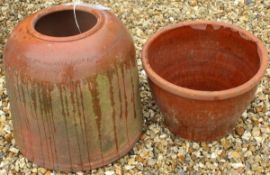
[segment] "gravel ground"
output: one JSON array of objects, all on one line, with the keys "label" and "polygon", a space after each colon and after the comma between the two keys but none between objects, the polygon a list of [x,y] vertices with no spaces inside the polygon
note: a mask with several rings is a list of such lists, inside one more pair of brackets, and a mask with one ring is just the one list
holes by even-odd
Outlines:
[{"label": "gravel ground", "polygon": [[[145,73],[142,69],[142,64],[140,60],[140,53],[143,45],[146,41],[148,37],[160,28],[169,24],[187,20],[204,19],[228,22],[239,26],[253,33],[261,39],[266,45],[269,51],[270,45],[270,0],[229,0],[225,1],[221,0],[212,1],[202,0],[179,1],[167,0],[101,0],[99,1],[83,1],[93,4],[102,4],[111,8],[114,13],[122,20],[129,29],[133,36],[137,51],[137,61],[139,69],[141,97],[145,124],[144,127],[145,132],[140,140],[129,154],[116,162],[103,168],[86,173],[89,174],[109,175],[118,174],[144,174],[148,175],[157,174],[177,174],[181,175],[190,174],[270,174],[270,106],[269,102],[270,88],[270,69],[268,68],[267,73],[259,87],[255,99],[243,114],[234,131],[229,135],[221,140],[209,143],[196,143],[177,138],[173,135],[164,127],[162,117],[157,107],[152,98],[147,82]],[[27,15],[42,8],[56,4],[66,3],[70,1],[50,0],[16,0],[12,1],[8,0],[0,0],[0,61],[1,65],[0,76],[0,175],[13,174],[62,174],[58,172],[53,172],[37,166],[23,157],[17,148],[13,135],[13,128],[11,120],[9,108],[9,101],[6,92],[4,74],[2,66],[3,48],[9,34],[17,23]],[[75,174],[83,174],[81,171]]]}]

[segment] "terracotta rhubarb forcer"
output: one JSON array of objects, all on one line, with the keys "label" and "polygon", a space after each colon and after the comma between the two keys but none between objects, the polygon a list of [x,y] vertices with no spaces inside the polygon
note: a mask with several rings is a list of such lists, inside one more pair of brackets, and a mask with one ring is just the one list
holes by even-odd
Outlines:
[{"label": "terracotta rhubarb forcer", "polygon": [[235,26],[223,23],[203,21],[196,21],[194,22],[186,22],[168,26],[151,37],[144,47],[142,56],[143,64],[149,78],[149,82],[156,101],[164,115],[166,124],[172,132],[181,137],[192,140],[199,141],[208,141],[217,139],[226,135],[235,125],[239,118],[253,98],[258,84],[263,76],[267,66],[267,52],[261,41],[251,34]]},{"label": "terracotta rhubarb forcer", "polygon": [[11,35],[7,43],[4,56],[4,62],[6,69],[6,78],[12,113],[16,143],[22,153],[35,163],[47,168],[65,171],[77,171],[93,169],[108,164],[126,154],[133,146],[141,134],[142,121],[139,101],[137,69],[135,63],[135,52],[133,42],[125,27],[111,12],[93,9],[88,7],[76,6],[76,18],[78,22],[78,27],[74,20],[73,6],[62,5],[45,9],[28,17],[18,25]]}]

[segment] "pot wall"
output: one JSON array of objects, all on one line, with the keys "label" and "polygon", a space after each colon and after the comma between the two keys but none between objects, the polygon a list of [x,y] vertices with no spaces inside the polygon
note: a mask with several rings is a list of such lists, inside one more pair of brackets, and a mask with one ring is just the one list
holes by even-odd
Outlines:
[{"label": "pot wall", "polygon": [[161,88],[155,86],[151,80],[148,80],[154,97],[156,102],[164,115],[165,119],[165,123],[168,127],[173,133],[182,137],[186,139],[198,141],[210,141],[218,139],[228,134],[236,125],[237,121],[248,105],[252,100],[256,91],[256,87],[246,93],[236,97],[222,100],[214,100],[210,101],[190,99],[182,97],[169,93]]},{"label": "pot wall", "polygon": [[[78,39],[72,38],[65,41],[54,41],[49,38],[40,38],[28,30],[36,16],[46,13],[46,9],[27,18],[18,25],[9,38],[5,51],[4,62],[6,69],[7,86],[11,107],[16,143],[20,150],[26,157],[34,162],[47,168],[65,171],[77,171],[93,169],[108,164],[126,154],[133,146],[139,137],[141,132],[142,122],[138,89],[138,79],[135,61],[135,52],[132,40],[125,28],[112,13],[105,11],[100,11],[83,7],[76,7],[80,10],[99,15],[99,28],[92,28],[94,32],[87,34],[79,34],[83,37]],[[48,10],[57,11],[64,9],[72,9],[72,6],[57,6]]]}]

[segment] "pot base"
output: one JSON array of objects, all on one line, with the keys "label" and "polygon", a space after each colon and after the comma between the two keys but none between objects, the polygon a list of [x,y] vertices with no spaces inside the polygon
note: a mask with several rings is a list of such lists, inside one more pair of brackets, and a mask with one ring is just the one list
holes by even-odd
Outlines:
[{"label": "pot base", "polygon": [[199,132],[193,131],[197,129],[186,129],[188,128],[183,129],[179,129],[173,128],[168,125],[165,122],[166,127],[168,127],[171,132],[175,135],[182,138],[183,139],[191,141],[200,142],[210,142],[219,140],[222,138],[227,136],[233,129],[235,125],[236,124],[232,124],[229,126],[223,127],[219,127],[214,130],[208,131],[206,130],[208,129],[204,129],[204,131]]},{"label": "pot base", "polygon": [[120,150],[118,154],[114,154],[107,157],[106,158],[105,156],[103,161],[97,161],[89,163],[85,163],[82,165],[72,165],[72,167],[71,169],[71,165],[59,165],[45,164],[40,160],[36,160],[30,157],[33,155],[29,155],[25,153],[22,149],[20,149],[22,154],[30,161],[42,167],[52,170],[60,170],[60,168],[62,172],[70,172],[83,171],[87,171],[99,168],[109,164],[119,159],[127,154],[135,145],[137,141],[138,141],[142,134],[142,132],[141,132],[139,133],[138,133],[134,140],[132,140],[130,145],[126,145],[126,147],[122,148],[120,148]]}]

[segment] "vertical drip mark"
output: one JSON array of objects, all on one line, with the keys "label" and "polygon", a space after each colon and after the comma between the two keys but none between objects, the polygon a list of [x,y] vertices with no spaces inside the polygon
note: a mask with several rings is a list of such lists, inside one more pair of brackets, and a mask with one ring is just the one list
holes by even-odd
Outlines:
[{"label": "vertical drip mark", "polygon": [[63,95],[63,90],[60,84],[58,87],[58,88],[60,92],[60,98],[62,111],[62,115],[64,119],[65,127],[66,138],[67,142],[68,150],[69,160],[71,168],[72,171],[72,164],[73,166],[71,156],[70,152],[71,154],[70,143],[69,136],[67,126],[67,122],[65,109],[64,105],[65,107]]},{"label": "vertical drip mark", "polygon": [[123,65],[120,65],[122,77],[123,83],[122,81],[124,90],[124,95],[125,101],[124,99],[125,105],[125,114],[126,124],[126,128],[128,143],[130,146],[130,141],[129,136],[127,122],[128,112],[127,105],[128,107],[127,100],[127,96],[125,82],[125,69],[124,71],[125,67],[125,64],[121,64]]},{"label": "vertical drip mark", "polygon": [[104,164],[103,150],[102,145],[101,128],[101,111],[100,104],[99,93],[97,89],[97,76],[93,76],[95,77],[91,79],[89,83],[89,89],[91,93],[93,101],[93,105],[94,113],[96,116],[96,124],[98,129],[99,145],[100,146],[101,156],[103,164]]},{"label": "vertical drip mark", "polygon": [[[56,164],[57,168],[58,167],[58,163],[57,165],[58,160],[56,148],[55,137],[54,137],[56,129],[55,126],[53,111],[52,100],[51,95],[51,91],[49,85],[47,86],[49,87],[43,86],[46,87],[46,91],[44,92],[46,101],[44,104],[46,105],[46,112],[48,120],[49,118],[51,119],[50,124],[51,124],[50,126],[52,141],[54,150],[52,151],[54,151],[53,158],[54,158],[55,158]],[[55,168],[55,166],[54,159],[53,160],[53,168]]]},{"label": "vertical drip mark", "polygon": [[48,154],[49,163],[51,159],[51,148],[49,149],[48,139],[46,131],[45,122],[44,117],[47,117],[45,116],[44,115],[45,111],[43,103],[44,102],[42,98],[42,92],[41,87],[42,86],[38,85],[40,87],[36,89],[38,89],[38,97],[40,114],[41,116],[43,129],[45,137],[46,147],[49,153],[50,151],[50,154]]},{"label": "vertical drip mark", "polygon": [[84,106],[83,97],[81,86],[81,84],[79,84],[79,89],[80,101],[80,105],[78,105],[78,110],[80,106],[81,107],[83,119],[84,128],[85,138],[86,145],[87,149],[86,148],[88,156],[88,160],[90,167],[91,170],[91,163],[90,159],[89,146],[88,140],[89,136],[88,137],[88,132],[86,132],[86,124],[85,113],[84,109],[85,110]]},{"label": "vertical drip mark", "polygon": [[[73,121],[75,125],[75,131],[77,143],[79,153],[80,161],[81,169],[83,164],[82,162],[82,158],[81,151],[80,142],[79,138],[78,131],[76,116],[76,106],[75,101],[74,94],[76,90],[74,87],[73,89],[74,85],[75,84],[71,83],[72,88],[70,88],[70,95],[72,106],[73,120],[75,121]],[[67,103],[67,98],[66,101]],[[81,125],[81,120],[80,123]],[[67,107],[67,104],[66,105]]]},{"label": "vertical drip mark", "polygon": [[72,89],[75,91],[72,93],[75,93],[75,101],[74,105],[76,106],[76,111],[78,114],[80,126],[81,132],[83,138],[82,142],[83,141],[82,143],[84,144],[86,143],[84,137],[85,139],[85,134],[83,130],[83,126],[82,115],[80,107],[80,102],[78,92],[77,92],[79,84],[78,86],[77,82],[74,86],[76,88]]},{"label": "vertical drip mark", "polygon": [[[70,114],[69,110],[68,97],[67,92],[68,94],[68,89],[64,88],[66,87],[64,85],[63,87],[65,91],[65,95],[63,96],[64,98],[64,105],[66,109],[66,115],[70,120],[70,116],[73,114]],[[76,120],[72,121],[75,122],[75,130],[77,138],[78,138],[77,129],[76,130],[77,127]],[[80,165],[81,163],[81,155],[79,155],[80,157]],[[77,142],[77,143],[79,147],[78,139]],[[69,143],[70,145],[70,141],[69,139]],[[70,124],[70,121],[69,122]],[[80,150],[79,151],[80,153]],[[72,160],[72,157],[71,158]],[[76,163],[76,160],[75,161]]]},{"label": "vertical drip mark", "polygon": [[[15,97],[18,97],[19,99],[17,102],[17,99],[14,99],[14,101],[16,105],[15,109],[16,111],[16,115],[20,115],[18,111],[20,104],[18,104],[18,101],[21,102],[19,101],[23,101],[22,100],[19,89],[19,79],[18,74],[15,74],[16,76],[15,75],[16,79],[15,77],[16,81],[15,79],[16,83],[15,82],[16,89],[15,87],[16,91],[15,90],[16,94]],[[26,156],[28,154],[27,149],[25,149],[25,135],[24,135],[20,136],[20,137],[22,141],[22,145],[23,143],[22,149],[26,151],[25,152]],[[24,129],[22,124],[23,124],[22,120],[21,120],[21,116],[17,116],[18,120],[20,120],[18,123],[19,123],[20,127],[20,129]]]},{"label": "vertical drip mark", "polygon": [[[118,69],[117,71],[116,69],[117,83],[118,81],[119,95],[120,109],[120,119],[121,119],[123,114],[122,113],[122,109],[123,111],[122,106],[122,100],[121,95],[120,84],[120,80],[118,72]],[[115,66],[116,68],[117,69],[117,66]]]},{"label": "vertical drip mark", "polygon": [[118,140],[116,130],[116,123],[115,119],[116,121],[115,116],[116,118],[115,113],[115,103],[113,95],[113,83],[112,85],[113,74],[112,72],[108,72],[108,76],[107,74],[109,80],[110,98],[111,102],[113,111],[112,115],[113,119],[113,124],[114,132],[115,142],[118,155],[119,153]]},{"label": "vertical drip mark", "polygon": [[[27,103],[26,100],[25,91],[23,86],[24,86],[21,82],[20,88],[23,106],[24,111],[25,115],[25,123],[28,131],[29,129],[30,131],[29,130],[30,134],[32,131],[31,131],[31,127],[28,117],[29,117],[28,115],[26,103]],[[30,135],[30,138],[28,134],[27,136],[29,143],[29,152],[30,150],[29,157],[30,155],[32,160],[34,159],[33,154],[34,156],[33,151],[33,146],[32,139],[33,139]],[[27,87],[27,83],[25,83],[26,88]]]},{"label": "vertical drip mark", "polygon": [[45,164],[44,154],[43,147],[41,133],[40,125],[39,122],[39,118],[37,114],[37,99],[35,91],[36,88],[34,83],[32,86],[32,88],[30,94],[33,108],[34,110],[34,117],[35,117],[37,122],[38,132],[40,139],[39,137],[40,142],[39,144],[42,151],[41,150],[42,158],[43,160],[42,161],[44,166]]},{"label": "vertical drip mark", "polygon": [[131,72],[130,76],[131,78],[132,93],[132,100],[131,98],[133,105],[134,117],[135,119],[137,114],[136,113],[136,101],[137,99],[135,95],[136,95],[135,92],[136,86],[135,88],[134,77],[133,79],[134,72]]},{"label": "vertical drip mark", "polygon": [[75,88],[74,89],[76,105],[79,119],[81,132],[82,136],[82,139],[83,147],[85,143],[86,145],[85,134],[83,124],[82,114],[80,101],[82,100],[79,99],[78,90],[79,82],[77,82],[74,86]]},{"label": "vertical drip mark", "polygon": [[49,143],[50,147],[50,154],[52,162],[52,166],[54,167],[54,161],[53,150],[51,141],[52,133],[50,125],[51,122],[48,120],[50,120],[48,114],[49,116],[48,107],[48,99],[45,97],[47,97],[46,90],[47,86],[46,88],[45,84],[40,84],[40,87],[39,88],[41,89],[42,103],[41,101],[40,105],[43,106],[44,117],[46,121],[47,129],[48,132],[47,133]]},{"label": "vertical drip mark", "polygon": [[47,105],[48,109],[49,114],[50,112],[52,123],[52,128],[55,133],[56,129],[54,119],[53,111],[52,98],[52,93],[51,95],[52,91],[49,86],[48,88],[47,86],[47,93],[46,91],[47,97],[46,98],[48,101],[48,107]]},{"label": "vertical drip mark", "polygon": [[[31,116],[31,112],[30,110],[30,114],[28,114],[28,110],[26,104],[27,103],[28,103],[26,99],[27,96],[28,98],[30,96],[30,92],[28,87],[28,83],[25,84],[26,90],[26,91],[22,89],[23,90],[22,93],[24,94],[23,96],[24,102],[24,106],[26,117],[27,119],[28,115]],[[31,146],[30,145],[30,149],[32,150],[32,155],[36,155],[34,152],[33,146],[34,146],[31,137],[29,142]],[[29,129],[31,128],[29,127],[33,127],[31,126],[34,124],[30,125],[30,122],[28,124]],[[30,109],[31,110],[32,110],[31,105],[30,103],[29,105]],[[34,158],[36,157],[32,157],[32,160],[36,159]],[[31,131],[30,132],[32,133],[34,129]],[[26,93],[26,97],[25,94],[25,92]],[[30,121],[31,120],[27,120],[29,121]]]}]

